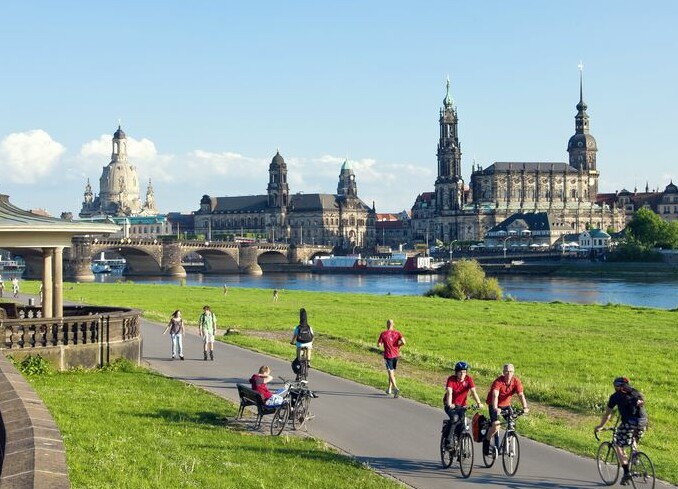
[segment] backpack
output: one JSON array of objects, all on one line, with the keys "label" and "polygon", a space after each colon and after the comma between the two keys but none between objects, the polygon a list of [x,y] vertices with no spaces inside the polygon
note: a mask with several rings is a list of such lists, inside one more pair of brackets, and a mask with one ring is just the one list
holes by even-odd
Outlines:
[{"label": "backpack", "polygon": [[297,332],[297,341],[300,343],[308,343],[313,342],[314,336],[309,325],[302,326],[300,325]]}]

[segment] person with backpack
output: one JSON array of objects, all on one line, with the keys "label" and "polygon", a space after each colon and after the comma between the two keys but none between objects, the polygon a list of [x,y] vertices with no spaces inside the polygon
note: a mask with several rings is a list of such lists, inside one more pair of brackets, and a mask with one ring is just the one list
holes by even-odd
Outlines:
[{"label": "person with backpack", "polygon": [[297,362],[300,361],[300,352],[304,347],[307,351],[307,363],[310,368],[311,353],[314,336],[313,328],[308,323],[307,313],[305,309],[301,307],[299,314],[299,324],[295,327],[292,338],[290,342],[292,344],[296,344],[296,354]]},{"label": "person with backpack", "polygon": [[613,444],[623,468],[624,473],[620,485],[628,485],[632,479],[629,473],[629,461],[625,451],[625,447],[632,446],[634,436],[638,442],[642,437],[648,425],[648,419],[644,404],[644,397],[640,392],[630,385],[629,379],[625,377],[617,377],[613,382],[615,391],[609,398],[606,410],[602,417],[600,422],[595,428],[596,432],[600,431],[611,418],[615,407],[619,410],[620,423],[614,435]]},{"label": "person with backpack", "polygon": [[210,360],[214,360],[214,356],[213,352],[217,321],[216,317],[212,312],[209,305],[205,305],[203,308],[203,313],[200,315],[198,323],[199,334],[203,340],[204,350],[204,360],[206,361],[208,357],[208,348]]}]

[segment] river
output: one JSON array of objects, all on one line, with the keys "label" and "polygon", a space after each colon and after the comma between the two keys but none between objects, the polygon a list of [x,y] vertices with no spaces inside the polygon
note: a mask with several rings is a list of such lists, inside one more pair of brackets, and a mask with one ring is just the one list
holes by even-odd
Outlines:
[{"label": "river", "polygon": [[[501,275],[497,277],[505,294],[519,301],[547,302],[558,301],[585,304],[604,304],[608,303],[667,309],[678,308],[678,279],[668,277],[652,278],[616,278],[562,277],[535,275]],[[346,292],[386,295],[421,295],[445,277],[434,275],[371,275],[292,273],[270,273],[259,276],[241,275],[205,275],[191,272],[186,279],[186,284],[235,288],[239,287],[286,290],[303,290],[341,293]],[[181,280],[162,277],[129,277],[134,283],[178,284]],[[114,274],[97,274],[96,281],[109,283],[127,280],[124,276]]]}]

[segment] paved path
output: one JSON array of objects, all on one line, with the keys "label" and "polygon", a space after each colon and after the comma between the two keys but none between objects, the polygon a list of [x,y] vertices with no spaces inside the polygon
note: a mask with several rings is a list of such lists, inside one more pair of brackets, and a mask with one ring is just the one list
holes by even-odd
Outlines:
[{"label": "paved path", "polygon": [[[499,459],[491,469],[484,468],[480,454],[480,445],[476,445],[476,460],[470,479],[461,478],[458,468],[441,469],[438,450],[441,423],[445,416],[441,409],[435,409],[404,398],[394,399],[381,391],[311,369],[309,381],[320,397],[312,401],[311,409],[315,417],[308,424],[308,433],[337,447],[375,468],[415,488],[426,489],[458,487],[535,488],[589,488],[602,486],[594,461],[567,452],[521,438],[521,462],[516,476],[510,479],[504,475]],[[165,375],[193,383],[222,397],[238,402],[236,383],[247,383],[247,379],[263,364],[271,365],[274,376],[292,377],[290,363],[215,341],[215,361],[202,361],[202,342],[197,335],[187,334],[184,339],[185,361],[170,360],[170,341],[168,336],[161,336],[164,326],[143,321],[144,357],[154,369]],[[266,426],[271,417],[265,417]],[[673,487],[665,484],[657,487]]]}]

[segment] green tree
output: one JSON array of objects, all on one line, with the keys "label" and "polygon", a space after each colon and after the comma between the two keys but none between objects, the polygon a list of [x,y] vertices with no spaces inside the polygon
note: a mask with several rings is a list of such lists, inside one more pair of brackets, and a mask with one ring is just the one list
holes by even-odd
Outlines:
[{"label": "green tree", "polygon": [[643,248],[647,249],[659,246],[674,248],[678,243],[678,226],[673,223],[670,224],[663,220],[658,214],[647,208],[640,208],[634,215],[632,219],[627,226],[627,234],[629,238],[637,243]]},{"label": "green tree", "polygon": [[495,278],[486,279],[485,272],[476,260],[461,259],[452,268],[449,276],[444,284],[438,284],[426,293],[427,296],[437,296],[445,298],[452,298],[460,300],[471,299],[496,300],[501,299],[503,293],[500,286]]}]

